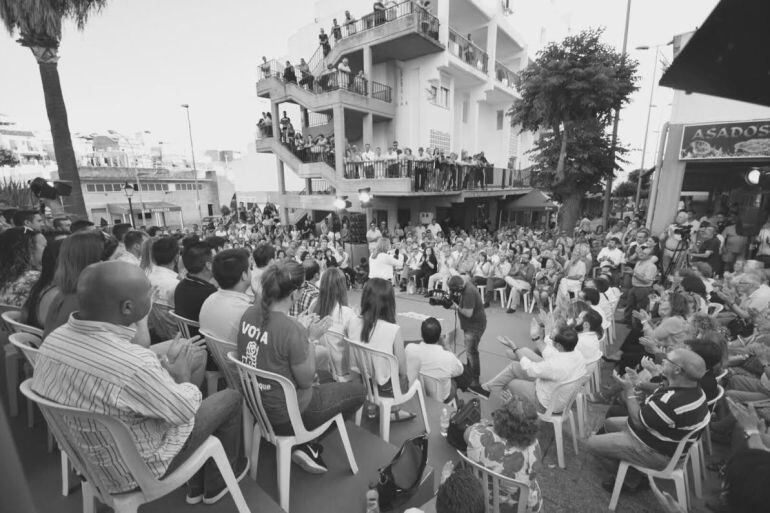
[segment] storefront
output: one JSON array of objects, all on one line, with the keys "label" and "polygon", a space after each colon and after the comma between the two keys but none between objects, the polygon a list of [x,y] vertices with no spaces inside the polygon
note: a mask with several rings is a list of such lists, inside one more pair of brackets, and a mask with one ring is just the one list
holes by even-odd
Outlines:
[{"label": "storefront", "polygon": [[182,214],[182,210],[180,206],[166,202],[133,202],[130,208],[128,203],[122,204],[110,203],[106,205],[106,211],[109,216],[108,223],[112,224],[123,223],[131,223],[131,210],[133,210],[136,226],[161,226],[175,228],[184,226],[184,220]]},{"label": "storefront", "polygon": [[[661,231],[671,222],[678,208],[692,208],[698,217],[720,212],[747,215],[760,215],[770,207],[770,186],[766,177],[770,174],[770,119],[713,123],[685,124],[672,124],[668,126],[662,160],[655,175],[650,200],[651,207],[648,214],[648,224],[655,233]],[[749,173],[753,170],[756,176],[762,177],[758,184],[750,183]]]}]

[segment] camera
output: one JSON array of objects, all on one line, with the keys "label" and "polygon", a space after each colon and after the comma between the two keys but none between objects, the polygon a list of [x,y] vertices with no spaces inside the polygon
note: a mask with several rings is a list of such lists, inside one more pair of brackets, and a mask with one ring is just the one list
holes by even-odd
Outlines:
[{"label": "camera", "polygon": [[446,309],[450,309],[453,304],[459,304],[459,293],[447,292],[443,290],[432,290],[429,294],[429,304],[433,306],[442,306]]},{"label": "camera", "polygon": [[692,229],[692,225],[679,225],[674,229],[674,233],[681,236],[682,238],[686,238],[689,237]]}]

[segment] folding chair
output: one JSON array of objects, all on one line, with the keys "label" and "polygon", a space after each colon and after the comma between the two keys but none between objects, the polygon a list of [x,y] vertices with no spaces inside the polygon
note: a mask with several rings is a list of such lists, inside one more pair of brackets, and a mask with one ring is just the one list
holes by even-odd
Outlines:
[{"label": "folding chair", "polygon": [[[21,356],[16,347],[11,344],[4,345],[5,359],[6,384],[9,404],[9,414],[12,418],[18,415],[18,400],[17,391],[20,383],[19,368],[21,361]],[[25,324],[21,320],[22,312],[19,310],[10,310],[3,311],[0,317],[4,323],[12,332],[19,333],[27,333],[35,335],[42,339],[44,330]],[[32,415],[33,408],[28,408],[28,415]],[[28,416],[28,422],[33,422],[33,418]]]}]

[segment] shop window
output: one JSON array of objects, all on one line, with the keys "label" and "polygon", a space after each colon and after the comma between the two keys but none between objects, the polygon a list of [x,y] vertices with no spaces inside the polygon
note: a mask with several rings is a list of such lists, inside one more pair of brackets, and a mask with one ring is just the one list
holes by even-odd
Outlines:
[{"label": "shop window", "polygon": [[213,204],[208,204],[207,207],[208,212],[208,216],[213,216],[214,214]]},{"label": "shop window", "polygon": [[97,184],[95,185],[96,189],[96,192],[104,192],[104,185],[102,184]]}]

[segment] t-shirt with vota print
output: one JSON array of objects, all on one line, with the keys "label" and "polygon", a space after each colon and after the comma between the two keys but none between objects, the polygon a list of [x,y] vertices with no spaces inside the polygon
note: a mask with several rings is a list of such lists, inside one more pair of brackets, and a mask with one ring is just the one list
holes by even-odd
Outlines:
[{"label": "t-shirt with vota print", "polygon": [[[241,361],[256,368],[284,376],[296,384],[291,367],[303,363],[308,357],[309,342],[306,329],[296,320],[280,312],[271,312],[264,330],[261,329],[263,319],[261,305],[254,305],[247,309],[241,319],[237,340],[238,355]],[[260,393],[267,416],[273,425],[288,423],[289,419],[284,393],[279,383],[268,380],[260,380]],[[296,389],[300,412],[307,408],[312,396],[312,388]]]}]

